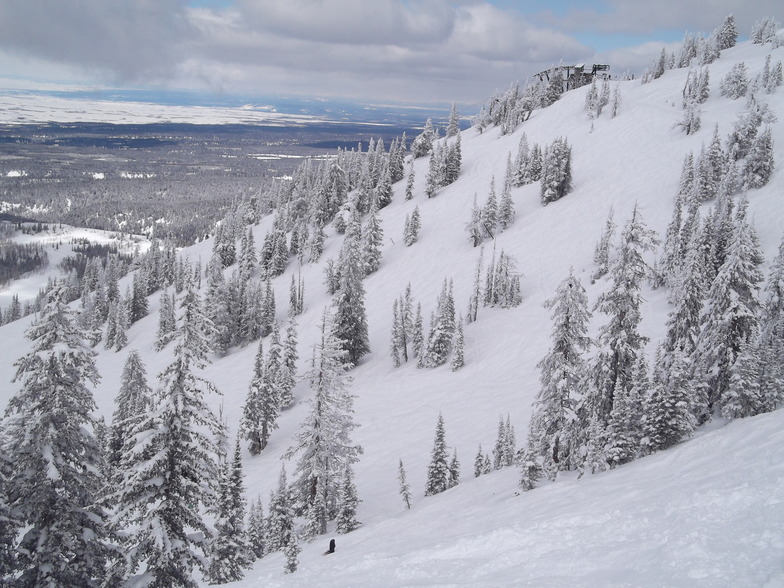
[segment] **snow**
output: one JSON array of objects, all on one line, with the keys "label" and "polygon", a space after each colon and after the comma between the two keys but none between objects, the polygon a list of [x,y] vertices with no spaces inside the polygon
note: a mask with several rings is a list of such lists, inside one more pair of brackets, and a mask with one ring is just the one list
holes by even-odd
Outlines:
[{"label": "snow", "polygon": [[238,108],[224,107],[176,106],[144,102],[97,100],[82,98],[66,97],[7,90],[0,92],[0,124],[32,124],[52,122],[64,123],[93,122],[121,124],[181,123],[198,124],[261,124],[277,126],[293,125],[308,122],[319,122],[320,118],[309,115],[296,115],[273,112],[267,107],[255,107],[249,106]]},{"label": "snow", "polygon": [[[572,267],[593,304],[608,282],[590,283],[593,251],[611,206],[620,230],[637,202],[648,226],[663,236],[670,217],[684,156],[710,143],[715,123],[725,138],[745,104],[719,96],[718,83],[736,62],[744,61],[754,77],[770,52],[773,63],[784,58],[784,50],[745,43],[727,51],[710,67],[711,97],[702,107],[702,129],[689,137],[675,126],[682,116],[680,104],[688,70],[671,70],[653,83],[619,82],[623,101],[619,116],[611,120],[607,110],[594,122],[583,112],[586,88],[567,93],[552,107],[537,112],[512,135],[501,137],[499,129],[462,133],[463,164],[459,180],[430,199],[424,197],[427,157],[416,161],[415,199],[404,201],[405,180],[395,185],[394,201],[378,213],[385,235],[380,269],[364,281],[371,351],[352,372],[357,428],[352,438],[366,450],[355,468],[361,528],[337,539],[337,553],[324,558],[331,534],[303,547],[298,571],[284,576],[284,555],[275,554],[258,561],[237,586],[457,586],[784,586],[784,470],[784,412],[703,427],[691,441],[608,472],[581,478],[569,474],[521,495],[514,495],[520,471],[511,467],[474,480],[472,462],[478,446],[493,447],[499,415],[510,415],[519,443],[525,438],[540,375],[535,366],[549,348],[550,312],[542,306]],[[531,145],[566,136],[573,151],[573,193],[543,208],[537,184],[513,190],[517,218],[511,228],[498,236],[495,248],[513,257],[522,276],[523,304],[513,309],[480,308],[477,321],[465,327],[465,366],[455,374],[446,366],[417,370],[412,361],[395,370],[388,352],[393,303],[411,282],[414,303],[421,302],[426,323],[446,277],[453,279],[457,312],[467,309],[479,249],[472,247],[465,229],[475,194],[484,203],[493,177],[500,187],[510,151],[513,159],[523,131]],[[157,354],[153,349],[159,302],[157,293],[150,298],[150,315],[129,328],[127,349],[118,353],[97,348],[101,384],[94,390],[99,410],[109,421],[128,349],[140,351],[151,383],[171,360],[172,346]],[[768,263],[784,234],[784,87],[772,96],[760,95],[779,116],[771,128],[777,150],[776,170],[769,186],[749,192],[749,209]],[[282,414],[269,446],[258,456],[243,455],[248,499],[261,497],[266,511],[269,491],[275,488],[282,459],[307,412],[308,382],[295,387],[296,404]],[[252,371],[256,345],[249,345],[213,362],[203,373],[223,394],[209,400],[215,409],[222,404],[232,437],[236,432]],[[341,238],[328,238],[321,262],[302,266],[306,310],[298,317],[300,373],[306,372],[323,307],[331,303],[322,282],[327,259],[338,257]],[[462,462],[461,485],[435,497],[422,497],[438,412],[443,413],[449,452],[456,448]],[[0,327],[0,407],[18,389],[12,364],[30,347],[22,334],[28,319]],[[665,290],[644,290],[642,333],[650,338],[649,359],[664,334],[667,306]],[[404,219],[418,204],[422,222],[419,239],[411,248],[402,244]],[[284,327],[293,261],[284,275],[274,280],[279,319]],[[401,458],[413,493],[412,510],[404,510],[396,478]],[[192,260],[211,258],[212,239],[183,251]],[[253,231],[259,245],[273,221],[268,216]],[[607,318],[596,311],[590,329],[593,337]],[[485,241],[484,261],[489,262],[494,244]],[[216,111],[203,119],[225,116]]]},{"label": "snow", "polygon": [[[57,266],[67,257],[73,255],[73,242],[86,240],[94,244],[116,244],[122,253],[133,253],[137,248],[142,253],[148,249],[150,243],[145,236],[129,236],[118,233],[51,223],[45,223],[46,230],[36,233],[25,234],[17,233],[14,238],[15,242],[22,244],[34,244],[44,247],[48,260],[48,266],[29,273],[0,289],[0,309],[6,310],[16,294],[23,307],[26,301],[34,301],[41,290],[45,288],[50,277],[62,278],[66,275]],[[0,401],[5,401],[4,397],[0,395]],[[0,203],[0,209],[5,208]]]}]

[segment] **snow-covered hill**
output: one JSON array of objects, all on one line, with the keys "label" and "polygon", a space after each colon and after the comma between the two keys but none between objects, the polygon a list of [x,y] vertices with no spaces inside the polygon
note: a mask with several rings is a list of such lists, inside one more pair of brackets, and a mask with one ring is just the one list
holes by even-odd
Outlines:
[{"label": "snow-covered hill", "polygon": [[[684,156],[710,143],[715,124],[725,138],[746,102],[720,96],[718,84],[735,63],[745,62],[754,77],[771,53],[773,62],[784,59],[784,49],[745,43],[726,51],[710,67],[711,95],[702,108],[702,130],[688,136],[675,125],[682,117],[681,100],[688,69],[669,70],[653,83],[619,82],[623,102],[617,118],[604,114],[593,122],[583,111],[587,87],[567,93],[551,107],[537,111],[511,135],[501,136],[498,128],[463,131],[461,177],[431,199],[425,198],[426,157],[416,161],[415,199],[404,200],[405,181],[396,185],[394,201],[380,212],[385,238],[381,268],[364,281],[371,351],[353,371],[357,429],[352,437],[366,450],[356,468],[362,529],[338,538],[337,554],[322,558],[329,536],[303,546],[298,572],[284,577],[281,554],[260,559],[239,585],[500,585],[579,586],[586,585],[771,586],[784,584],[780,552],[784,546],[783,437],[781,412],[729,424],[714,421],[692,441],[609,472],[577,480],[569,475],[517,496],[518,471],[511,467],[474,480],[471,465],[479,443],[488,451],[494,443],[499,416],[509,414],[519,440],[524,439],[539,383],[536,365],[549,348],[550,317],[543,305],[572,267],[594,303],[607,282],[591,283],[593,249],[612,206],[618,223],[623,225],[637,203],[648,225],[663,235],[670,218]],[[512,190],[517,216],[512,227],[497,237],[496,249],[512,256],[522,276],[523,304],[513,309],[480,308],[478,320],[465,328],[466,366],[454,374],[447,366],[418,370],[412,362],[395,369],[388,352],[393,302],[409,284],[426,317],[433,310],[444,279],[452,279],[458,312],[467,309],[479,249],[472,247],[466,229],[475,195],[484,203],[493,177],[501,184],[509,152],[514,157],[523,131],[533,145],[565,136],[572,147],[573,191],[563,199],[542,208],[538,183]],[[248,497],[266,499],[277,483],[281,459],[306,413],[307,381],[295,387],[296,405],[283,413],[268,446],[260,456],[243,455]],[[222,406],[233,436],[240,418],[256,351],[254,344],[215,360],[204,373],[224,395],[209,402]],[[784,234],[784,157],[778,153],[771,183],[749,193],[750,213],[768,263]],[[328,238],[321,263],[304,265],[305,312],[299,316],[300,372],[304,373],[323,308],[331,303],[323,284],[325,260],[337,257],[342,237]],[[436,497],[424,499],[425,477],[439,411],[444,416],[448,446],[456,448],[464,467],[460,486]],[[0,328],[0,406],[17,391],[12,363],[26,351],[25,320]],[[149,316],[130,327],[127,349],[138,348],[152,378],[171,360],[171,350],[153,351],[159,301],[153,296]],[[109,420],[127,353],[101,350],[97,365],[103,380],[94,392],[101,411]],[[668,308],[664,289],[646,290],[642,333],[650,337],[649,358],[662,337]],[[762,97],[780,119],[771,125],[775,146],[784,146],[784,87]],[[402,241],[404,219],[418,205],[423,220],[419,241],[409,248]],[[415,497],[412,511],[405,511],[398,493],[397,460],[403,459]],[[277,301],[287,301],[293,263],[274,283]],[[209,239],[183,252],[192,260],[209,260],[213,243]],[[261,243],[273,220],[267,217],[254,230],[256,242]],[[597,312],[590,331],[593,336],[605,319]],[[285,324],[285,304],[279,303],[278,319]]]}]

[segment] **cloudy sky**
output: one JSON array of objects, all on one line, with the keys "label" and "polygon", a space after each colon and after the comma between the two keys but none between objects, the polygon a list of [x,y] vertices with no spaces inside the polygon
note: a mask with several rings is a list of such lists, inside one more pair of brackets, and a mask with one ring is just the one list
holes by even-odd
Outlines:
[{"label": "cloudy sky", "polygon": [[163,91],[189,89],[213,95],[338,97],[379,102],[387,101],[472,103],[484,101],[493,91],[560,62],[610,63],[614,73],[641,72],[663,45],[679,43],[685,31],[709,33],[732,12],[742,37],[747,37],[755,21],[768,16],[784,22],[784,2],[778,0],[161,0],[0,0],[0,88],[113,88]]}]

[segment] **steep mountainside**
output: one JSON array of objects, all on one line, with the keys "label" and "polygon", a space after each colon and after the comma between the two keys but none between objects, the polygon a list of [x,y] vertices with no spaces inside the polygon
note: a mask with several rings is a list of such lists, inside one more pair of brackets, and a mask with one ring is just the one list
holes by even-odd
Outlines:
[{"label": "steep mountainside", "polygon": [[[773,586],[784,582],[780,558],[784,537],[784,493],[780,481],[784,475],[784,415],[780,411],[728,424],[718,418],[698,429],[693,440],[611,471],[578,479],[573,471],[518,495],[519,467],[508,468],[474,479],[473,459],[479,445],[489,452],[495,442],[499,416],[510,417],[520,446],[525,440],[539,384],[538,363],[550,347],[550,311],[542,306],[572,269],[586,289],[591,307],[608,287],[608,277],[591,284],[593,252],[611,208],[618,227],[623,227],[637,204],[647,225],[663,239],[672,213],[684,156],[709,145],[716,125],[723,140],[746,107],[746,99],[732,100],[720,94],[719,83],[735,64],[744,61],[752,78],[761,72],[768,54],[774,64],[784,58],[784,49],[746,43],[725,51],[710,67],[710,97],[701,107],[702,129],[687,136],[680,127],[682,94],[689,69],[672,69],[647,85],[635,80],[617,82],[623,100],[616,118],[607,110],[594,121],[584,111],[587,87],[567,92],[554,105],[537,111],[513,133],[503,136],[498,128],[462,132],[462,166],[459,178],[429,199],[425,195],[428,157],[415,160],[414,199],[404,200],[405,180],[395,184],[393,201],[379,212],[384,235],[380,269],[364,280],[371,352],[352,370],[357,428],[352,437],[365,451],[355,468],[362,528],[337,539],[337,553],[322,559],[330,534],[303,546],[298,572],[284,577],[281,553],[258,560],[238,586],[497,585],[568,586],[582,585]],[[444,280],[452,280],[457,311],[466,314],[480,249],[473,247],[466,228],[474,201],[485,203],[493,178],[500,196],[509,153],[514,161],[522,134],[542,147],[563,136],[572,147],[573,190],[562,199],[542,207],[538,182],[511,191],[517,215],[511,227],[484,243],[484,267],[494,252],[509,254],[521,276],[522,304],[512,308],[479,307],[477,320],[465,327],[465,366],[455,373],[446,366],[418,369],[412,360],[395,369],[389,350],[393,303],[409,285],[425,319],[434,311]],[[776,153],[774,175],[765,187],[748,191],[749,213],[765,257],[764,275],[784,235],[784,87],[760,97],[779,118],[770,124]],[[129,328],[127,350],[116,352],[97,347],[101,381],[94,393],[101,412],[109,421],[128,349],[139,349],[151,380],[172,360],[172,348],[154,352],[159,300],[150,296],[150,314]],[[282,459],[307,412],[308,382],[302,380],[294,390],[296,405],[284,411],[266,449],[259,455],[242,454],[248,498],[266,501],[277,484]],[[215,409],[221,405],[233,440],[241,416],[256,353],[255,343],[213,360],[203,373],[223,394],[207,400]],[[319,334],[319,320],[330,299],[323,282],[325,263],[339,254],[342,238],[330,228],[321,261],[300,268],[305,287],[304,312],[299,317],[299,374],[304,374]],[[443,414],[448,448],[456,450],[463,466],[460,486],[433,498],[422,496],[438,413]],[[0,328],[0,406],[17,391],[13,363],[30,347],[23,336],[29,318]],[[648,362],[665,334],[668,306],[666,289],[645,287],[641,332],[649,338]],[[273,280],[281,328],[286,329],[290,278],[299,270],[292,259],[285,273]],[[419,240],[409,248],[403,244],[404,220],[418,205],[422,224]],[[414,496],[411,510],[406,512],[398,492],[397,471],[402,458]],[[190,260],[206,262],[212,254],[212,239],[182,251]],[[273,223],[267,216],[253,230],[258,245]],[[596,310],[588,334],[595,336],[607,317]]]}]

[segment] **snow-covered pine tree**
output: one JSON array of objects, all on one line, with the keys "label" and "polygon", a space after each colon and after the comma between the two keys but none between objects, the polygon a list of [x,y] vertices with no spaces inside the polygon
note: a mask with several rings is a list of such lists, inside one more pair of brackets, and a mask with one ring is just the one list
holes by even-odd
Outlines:
[{"label": "snow-covered pine tree", "polygon": [[255,272],[258,261],[256,252],[254,234],[250,226],[245,234],[244,232],[241,242],[241,249],[239,261],[239,273],[241,281],[248,282]]},{"label": "snow-covered pine tree", "polygon": [[619,113],[621,108],[622,102],[622,98],[620,90],[620,84],[616,84],[613,91],[612,99],[611,114],[611,118],[615,118]]},{"label": "snow-covered pine tree", "polygon": [[748,69],[743,61],[735,64],[731,70],[720,82],[720,86],[721,95],[726,96],[734,100],[746,95],[749,87]]},{"label": "snow-covered pine tree", "polygon": [[434,442],[430,464],[428,465],[427,480],[425,492],[425,496],[431,496],[443,492],[449,488],[449,468],[443,416],[440,412],[436,426]]},{"label": "snow-covered pine tree", "polygon": [[422,133],[413,139],[411,146],[411,151],[414,158],[418,158],[426,155],[430,152],[437,137],[437,133],[432,124],[432,121],[429,117],[426,122]]},{"label": "snow-covered pine tree", "polygon": [[225,462],[222,469],[217,498],[215,527],[217,534],[210,544],[210,564],[207,575],[211,584],[222,584],[239,580],[244,577],[244,571],[250,567],[255,558],[245,526],[245,506],[243,474],[239,438],[235,445],[233,460]]},{"label": "snow-covered pine tree", "polygon": [[143,419],[151,407],[152,401],[152,391],[147,380],[146,368],[137,350],[133,349],[129,354],[124,366],[121,378],[121,386],[115,401],[116,406],[112,419],[109,447],[107,458],[111,466],[116,466],[120,461],[122,449],[129,440],[130,431]]},{"label": "snow-covered pine tree", "polygon": [[105,348],[110,349],[114,347],[116,343],[117,313],[118,305],[116,300],[113,300],[108,303],[108,309],[106,325],[105,340]]},{"label": "snow-covered pine tree", "polygon": [[436,311],[431,322],[425,353],[425,364],[429,367],[437,367],[446,363],[451,350],[455,329],[455,313],[454,300],[452,292],[452,282],[445,279],[439,297]]},{"label": "snow-covered pine tree", "polygon": [[279,405],[281,409],[289,408],[294,402],[293,390],[297,383],[298,378],[297,374],[298,348],[297,322],[292,319],[286,329],[286,337],[283,343],[281,362],[276,381],[278,390],[278,395]]},{"label": "snow-covered pine tree", "polygon": [[698,101],[692,99],[688,99],[685,104],[682,119],[675,125],[682,128],[687,135],[695,134],[701,127],[701,112]]},{"label": "snow-covered pine tree", "polygon": [[468,313],[466,319],[468,323],[476,321],[477,319],[479,304],[481,293],[480,281],[484,252],[484,246],[481,247],[474,274],[472,293],[469,299]]},{"label": "snow-covered pine tree", "polygon": [[241,436],[249,441],[248,450],[253,455],[258,455],[266,446],[272,431],[277,428],[277,420],[280,410],[279,404],[278,391],[271,378],[267,376],[263,353],[263,340],[260,340],[254,363],[254,369],[245,403],[243,409],[243,415],[240,425]]},{"label": "snow-covered pine tree", "polygon": [[286,544],[283,548],[286,560],[285,559],[284,573],[293,573],[297,570],[298,564],[298,557],[301,550],[296,533],[292,530],[289,534],[289,538]]},{"label": "snow-covered pine tree", "polygon": [[3,453],[9,456],[8,484],[2,492],[8,496],[7,506],[19,521],[22,533],[18,539],[14,575],[14,586],[101,586],[104,579],[107,556],[107,515],[98,502],[104,485],[104,453],[93,432],[98,425],[91,413],[97,408],[88,385],[96,385],[100,378],[94,362],[94,354],[87,346],[73,311],[66,304],[66,285],[60,284],[49,291],[39,317],[25,332],[32,345],[32,350],[14,363],[17,369],[14,379],[22,384],[19,392],[9,400],[3,425]]},{"label": "snow-covered pine tree", "polygon": [[398,306],[398,301],[396,298],[393,302],[393,309],[392,328],[390,338],[390,352],[393,359],[393,363],[394,367],[400,367],[401,363],[401,355],[400,344],[401,340],[400,325]]},{"label": "snow-covered pine tree", "polygon": [[399,461],[398,473],[399,491],[407,510],[411,508],[411,493],[409,485],[406,478],[406,474],[402,460],[401,458]]},{"label": "snow-covered pine tree", "polygon": [[484,474],[484,458],[485,456],[480,443],[476,456],[474,460],[474,476],[479,477]]},{"label": "snow-covered pine tree", "polygon": [[467,231],[474,247],[479,246],[482,242],[483,238],[481,220],[481,209],[478,207],[476,195],[475,193],[471,214],[471,218],[466,228]]},{"label": "snow-covered pine tree", "polygon": [[415,174],[413,164],[413,159],[412,157],[409,167],[409,171],[407,177],[406,187],[405,192],[405,200],[409,200],[413,199],[413,189],[415,178]]},{"label": "snow-covered pine tree", "polygon": [[16,540],[21,525],[10,505],[10,498],[9,491],[11,487],[12,464],[10,453],[6,451],[7,443],[4,434],[4,430],[0,426],[0,566],[0,585],[11,586],[16,572],[17,560]]},{"label": "snow-covered pine tree", "polygon": [[421,219],[418,204],[414,209],[409,220],[406,224],[404,234],[404,242],[406,246],[412,246],[418,239],[418,235],[421,228]]},{"label": "snow-covered pine tree", "polygon": [[721,26],[717,30],[717,48],[721,51],[735,46],[737,40],[738,34],[733,14],[729,14],[724,20]]},{"label": "snow-covered pine tree", "polygon": [[663,367],[661,356],[668,352],[660,348],[651,393],[643,399],[644,416],[642,422],[642,437],[641,450],[644,454],[669,448],[691,434],[696,426],[696,420],[692,413],[694,389],[690,374],[691,369],[687,353],[680,349],[675,349],[670,352],[666,368]]},{"label": "snow-covered pine tree", "polygon": [[501,231],[508,229],[514,221],[515,214],[514,203],[512,199],[511,192],[514,181],[514,172],[511,160],[511,154],[508,154],[507,161],[507,169],[503,188],[498,209],[498,225]]},{"label": "snow-covered pine tree", "polygon": [[775,18],[769,16],[755,22],[751,30],[751,42],[757,45],[763,45],[774,40],[781,26],[776,20]]},{"label": "snow-covered pine tree", "polygon": [[347,360],[352,365],[356,365],[361,357],[370,351],[365,303],[365,291],[362,281],[365,275],[361,245],[361,232],[358,218],[354,216],[349,224],[338,263],[340,276],[337,289],[333,298],[333,304],[335,311],[333,322],[334,334],[347,354]]},{"label": "snow-covered pine tree", "polygon": [[560,138],[553,141],[546,149],[542,160],[541,185],[541,203],[546,205],[561,198],[570,192],[572,188],[571,155],[571,148],[565,138]]},{"label": "snow-covered pine tree", "polygon": [[728,387],[722,398],[721,415],[728,420],[753,416],[762,412],[762,400],[760,392],[761,360],[762,361],[760,349],[757,345],[758,341],[758,332],[750,340],[742,342],[736,359],[731,366]]},{"label": "snow-covered pine tree", "polygon": [[117,308],[115,318],[115,343],[114,347],[115,351],[119,351],[127,345],[128,341],[128,336],[127,332],[129,325],[129,314],[127,301],[123,300],[122,296],[116,299]]},{"label": "snow-covered pine tree", "polygon": [[462,314],[458,318],[453,342],[452,346],[453,350],[453,354],[451,362],[451,369],[453,372],[458,371],[464,366],[465,359],[464,354],[464,330],[463,326],[464,322]]},{"label": "snow-covered pine tree", "polygon": [[614,262],[611,270],[612,278],[610,289],[601,295],[596,305],[609,318],[609,322],[601,327],[597,340],[599,351],[592,365],[591,384],[583,401],[584,415],[594,415],[603,428],[609,420],[616,394],[621,388],[628,393],[633,385],[634,368],[647,338],[641,335],[638,328],[641,321],[642,292],[642,281],[650,275],[650,268],[643,258],[644,254],[654,248],[657,242],[654,232],[646,227],[640,209],[635,205],[632,215],[622,234],[617,258]]},{"label": "snow-covered pine tree", "polygon": [[346,534],[358,528],[361,524],[357,518],[357,508],[360,501],[357,495],[357,490],[353,480],[353,472],[350,465],[346,465],[340,484],[338,495],[336,521],[336,530],[338,534]]},{"label": "snow-covered pine tree", "polygon": [[760,324],[759,348],[760,358],[760,395],[762,412],[769,412],[779,408],[784,400],[784,363],[781,359],[784,355],[784,239],[782,239],[776,256],[771,264],[764,291],[765,297],[761,313]]},{"label": "snow-covered pine tree", "polygon": [[[351,366],[332,327],[330,314],[325,310],[322,318],[320,342],[315,346],[310,370],[306,376],[315,395],[310,399],[310,410],[295,439],[295,444],[285,454],[288,459],[299,454],[294,484],[298,512],[305,512],[318,499],[323,500],[328,518],[334,518],[337,507],[339,481],[346,467],[358,461],[362,448],[352,442],[350,435],[356,425],[353,420],[353,395],[349,389],[351,381],[348,371]],[[320,526],[325,531],[325,520]]]},{"label": "snow-covered pine tree", "polygon": [[381,259],[381,247],[383,240],[383,232],[378,215],[376,204],[374,202],[371,207],[368,219],[362,234],[362,248],[364,255],[364,267],[365,275],[368,275],[376,271],[380,265]]},{"label": "snow-covered pine tree", "polygon": [[495,238],[498,214],[498,208],[495,185],[495,178],[491,178],[490,190],[486,201],[480,212],[480,225],[481,229],[486,236],[491,239]]},{"label": "snow-covered pine tree", "polygon": [[460,465],[457,454],[457,450],[455,448],[449,463],[447,487],[452,488],[459,485],[460,471]]},{"label": "snow-covered pine tree", "polygon": [[747,156],[744,171],[745,185],[751,189],[761,188],[767,184],[774,171],[774,158],[772,134],[770,128],[766,128],[754,138]]},{"label": "snow-covered pine tree", "polygon": [[757,298],[757,290],[762,279],[759,267],[763,261],[754,230],[747,218],[748,201],[743,197],[738,204],[729,245],[727,256],[711,286],[701,316],[701,329],[694,354],[695,376],[707,402],[704,412],[698,415],[700,422],[708,420],[715,409],[721,409],[729,399],[729,382],[732,368],[743,348],[757,334],[759,302]]},{"label": "snow-covered pine tree", "polygon": [[266,553],[266,522],[263,511],[263,504],[260,496],[251,502],[248,514],[247,528],[248,530],[248,538],[251,549],[256,558],[262,558]]},{"label": "snow-covered pine tree", "polygon": [[449,138],[453,137],[459,134],[460,130],[459,117],[457,111],[456,103],[452,102],[446,136]]},{"label": "snow-covered pine tree", "polygon": [[633,460],[637,457],[639,445],[642,409],[642,397],[649,394],[649,382],[647,374],[647,365],[644,357],[641,353],[634,368],[633,385],[627,389],[616,387],[613,406],[606,430],[607,437],[605,449],[609,466],[613,468]]},{"label": "snow-covered pine tree", "polygon": [[221,424],[205,402],[205,394],[218,393],[215,386],[194,372],[206,366],[209,346],[204,333],[209,330],[208,320],[203,314],[197,294],[189,282],[182,303],[182,315],[177,335],[173,361],[157,376],[161,383],[154,395],[152,410],[132,430],[118,469],[121,474],[113,500],[117,505],[113,523],[123,528],[127,562],[124,575],[127,582],[145,581],[158,586],[193,587],[197,585],[191,573],[196,565],[204,570],[209,564],[207,540],[211,534],[202,517],[201,507],[209,508],[214,504],[217,448],[209,434],[216,435],[221,431]]},{"label": "snow-covered pine tree", "polygon": [[547,471],[569,470],[578,467],[579,422],[577,416],[577,404],[581,395],[581,383],[586,373],[586,363],[584,357],[592,343],[586,332],[591,316],[585,291],[579,279],[571,271],[569,276],[559,284],[554,297],[545,302],[545,307],[552,309],[551,347],[547,354],[537,365],[540,372],[540,386],[531,420],[529,438],[529,450],[541,457]]},{"label": "snow-covered pine tree", "polygon": [[421,303],[418,303],[413,325],[412,345],[414,354],[416,361],[417,368],[421,368],[425,366],[425,345],[423,327],[423,320],[421,312]]},{"label": "snow-covered pine tree", "polygon": [[293,523],[294,515],[291,493],[287,481],[285,466],[282,465],[277,489],[271,496],[266,524],[266,552],[271,553],[283,550],[294,535]]}]

